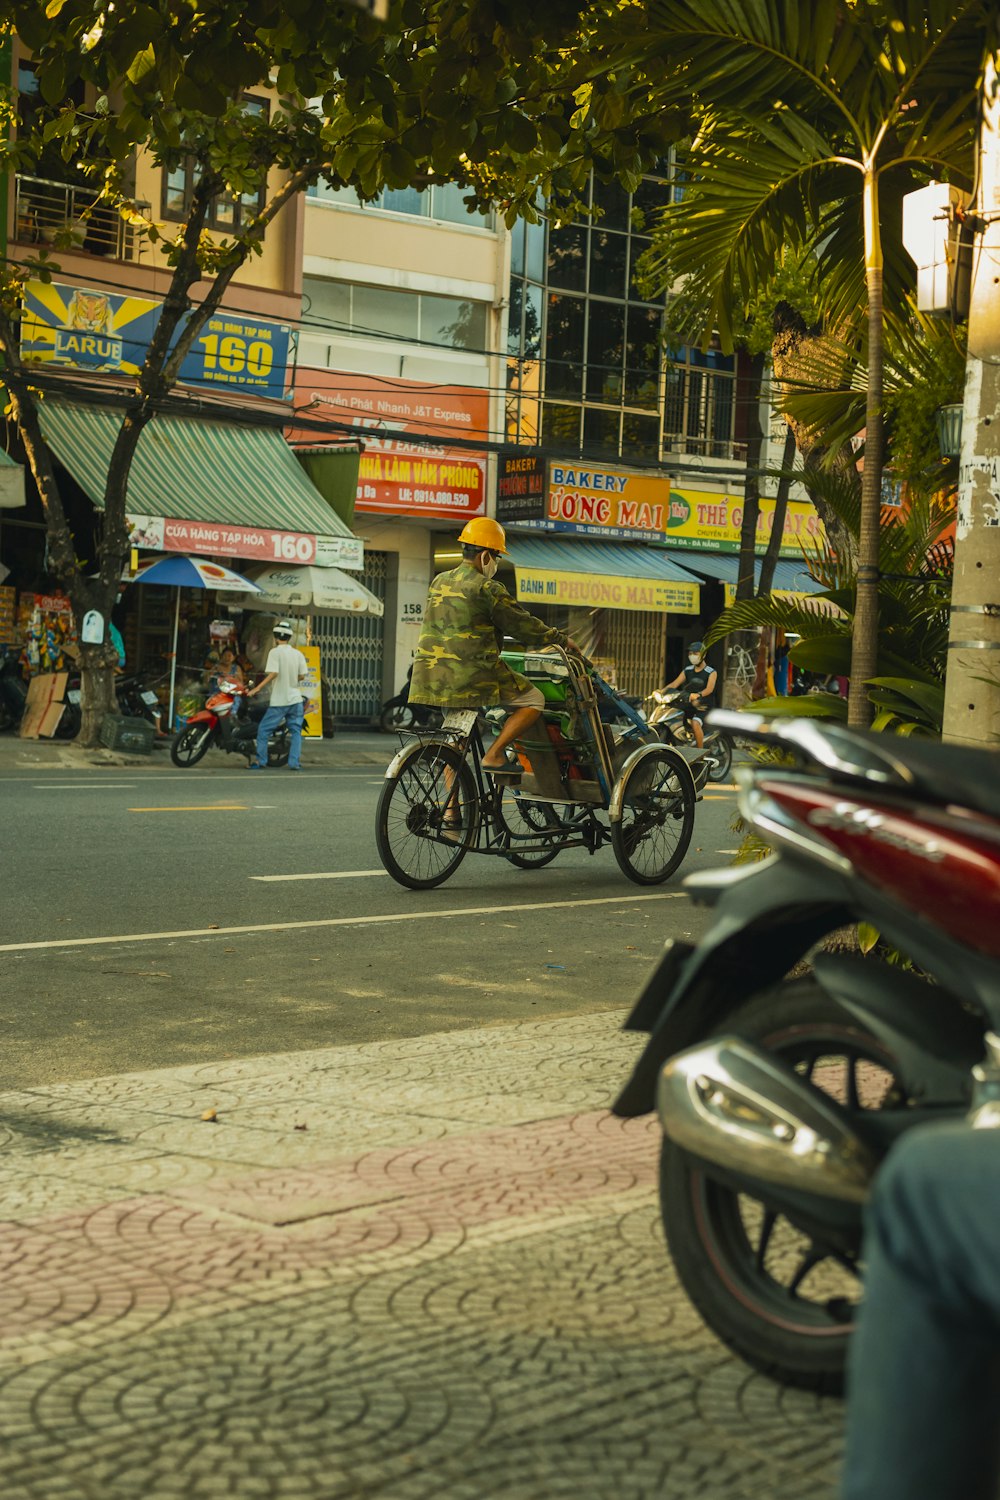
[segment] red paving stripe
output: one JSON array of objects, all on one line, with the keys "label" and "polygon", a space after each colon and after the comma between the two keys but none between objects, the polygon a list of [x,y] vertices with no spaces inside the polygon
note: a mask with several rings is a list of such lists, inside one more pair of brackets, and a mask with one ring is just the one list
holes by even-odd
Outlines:
[{"label": "red paving stripe", "polygon": [[[655,1121],[621,1122],[600,1111],[456,1136],[410,1149],[386,1148],[304,1170],[245,1173],[190,1190],[191,1201],[146,1195],[104,1204],[94,1210],[4,1225],[0,1237],[0,1349],[10,1349],[57,1331],[77,1336],[141,1331],[182,1307],[237,1305],[272,1281],[284,1286],[302,1276],[341,1269],[362,1257],[393,1258],[427,1249],[442,1255],[459,1246],[470,1232],[496,1223],[558,1218],[568,1210],[635,1189],[653,1190],[656,1174]],[[240,1211],[252,1210],[255,1222],[237,1222]],[[291,1233],[277,1225],[297,1220]]]}]

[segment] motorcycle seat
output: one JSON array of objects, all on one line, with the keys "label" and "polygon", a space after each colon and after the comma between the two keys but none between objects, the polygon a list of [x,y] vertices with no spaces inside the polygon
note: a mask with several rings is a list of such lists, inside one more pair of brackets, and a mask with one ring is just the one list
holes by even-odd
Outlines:
[{"label": "motorcycle seat", "polygon": [[995,751],[941,743],[929,740],[899,739],[893,736],[879,736],[894,760],[905,768],[915,791],[928,801],[938,805],[957,804],[1000,821],[1000,758]]}]

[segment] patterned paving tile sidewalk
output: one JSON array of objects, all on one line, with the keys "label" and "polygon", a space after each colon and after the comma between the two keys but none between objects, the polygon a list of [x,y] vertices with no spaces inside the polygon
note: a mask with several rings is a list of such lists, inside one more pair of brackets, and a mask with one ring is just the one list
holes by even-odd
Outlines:
[{"label": "patterned paving tile sidewalk", "polygon": [[603,1108],[635,1050],[616,1013],[175,1069],[0,1095],[0,1485],[5,1500],[235,1496],[322,1500],[559,1500],[570,1497],[832,1500],[840,1437],[839,1403],[781,1390],[737,1364],[705,1330],[679,1291],[663,1247],[655,1196],[657,1140],[653,1122],[617,1122]]}]

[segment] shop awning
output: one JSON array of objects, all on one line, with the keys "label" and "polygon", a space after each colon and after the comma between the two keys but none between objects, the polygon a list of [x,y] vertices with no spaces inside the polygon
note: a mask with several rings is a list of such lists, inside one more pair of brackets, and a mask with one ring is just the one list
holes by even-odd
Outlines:
[{"label": "shop awning", "polygon": [[[352,532],[315,488],[279,430],[158,414],[141,434],[129,477],[128,504],[130,513],[281,532],[353,538]],[[97,507],[102,508],[109,462],[122,419],[121,411],[65,402],[53,397],[40,404],[42,432],[55,454]]]},{"label": "shop awning", "polygon": [[[720,581],[735,588],[738,579],[739,559],[737,554],[704,553],[673,550],[669,555],[697,575]],[[808,572],[803,562],[792,559],[779,559],[775,566],[772,588],[773,593],[794,595],[823,593],[823,586],[815,581]],[[758,557],[755,564],[755,584],[759,581],[761,561]]]},{"label": "shop awning", "polygon": [[508,534],[509,555],[515,569],[518,599],[525,603],[696,614],[700,611],[700,579],[665,551],[638,545],[570,542]]},{"label": "shop awning", "polygon": [[19,508],[25,504],[24,474],[23,466],[12,460],[6,452],[0,449],[0,508]]},{"label": "shop awning", "polygon": [[297,445],[293,450],[311,482],[347,527],[353,526],[361,452],[361,444],[348,443],[335,445]]}]

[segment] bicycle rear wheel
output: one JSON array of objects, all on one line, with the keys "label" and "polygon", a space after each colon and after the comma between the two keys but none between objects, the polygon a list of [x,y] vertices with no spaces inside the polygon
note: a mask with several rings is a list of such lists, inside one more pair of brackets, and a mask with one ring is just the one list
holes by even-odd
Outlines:
[{"label": "bicycle rear wheel", "polygon": [[635,883],[649,885],[663,882],[677,869],[687,851],[693,830],[695,794],[691,777],[682,758],[674,751],[659,747],[625,772],[621,786],[621,819],[611,822],[612,845],[620,870]]},{"label": "bicycle rear wheel", "polygon": [[515,867],[523,869],[539,869],[553,861],[563,845],[559,832],[549,835],[547,830],[557,827],[560,820],[552,805],[531,801],[513,788],[505,787],[502,794],[501,815],[507,830],[512,837],[506,857]]},{"label": "bicycle rear wheel", "polygon": [[442,883],[457,869],[475,837],[479,816],[478,793],[472,770],[459,752],[444,744],[422,745],[403,762],[395,776],[385,780],[379,796],[376,815],[376,844],[383,866],[397,882],[412,889],[430,889]]}]

